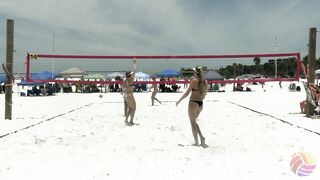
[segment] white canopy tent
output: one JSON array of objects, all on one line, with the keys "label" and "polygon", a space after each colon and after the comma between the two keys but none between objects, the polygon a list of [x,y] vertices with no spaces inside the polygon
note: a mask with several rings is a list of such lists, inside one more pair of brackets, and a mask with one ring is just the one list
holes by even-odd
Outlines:
[{"label": "white canopy tent", "polygon": [[125,74],[121,72],[115,72],[111,73],[107,75],[107,79],[113,79],[117,77],[124,78],[125,76]]},{"label": "white canopy tent", "polygon": [[142,72],[136,72],[135,74],[135,78],[140,79],[150,79],[150,75],[147,74]]},{"label": "white canopy tent", "polygon": [[79,69],[80,68],[72,67],[74,68],[70,68],[59,73],[59,77],[64,77],[77,78],[82,77],[88,74],[84,71]]}]

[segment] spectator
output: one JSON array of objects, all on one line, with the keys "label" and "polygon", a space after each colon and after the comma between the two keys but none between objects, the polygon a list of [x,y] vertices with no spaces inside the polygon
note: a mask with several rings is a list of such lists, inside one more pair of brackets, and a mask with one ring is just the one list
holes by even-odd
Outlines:
[{"label": "spectator", "polygon": [[41,92],[37,87],[38,86],[33,86],[32,89],[32,94],[35,95],[39,96]]},{"label": "spectator", "polygon": [[306,112],[306,108],[307,104],[306,100],[304,100],[300,102],[300,107],[301,113],[305,114]]}]

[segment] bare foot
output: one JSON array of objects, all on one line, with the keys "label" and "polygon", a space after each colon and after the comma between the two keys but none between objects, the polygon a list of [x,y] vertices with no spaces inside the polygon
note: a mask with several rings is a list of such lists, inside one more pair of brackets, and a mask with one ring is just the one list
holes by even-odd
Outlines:
[{"label": "bare foot", "polygon": [[210,147],[206,144],[204,143],[203,143],[201,143],[201,147],[206,148]]},{"label": "bare foot", "polygon": [[201,145],[199,146],[202,146],[204,148],[208,148],[209,147],[205,142],[205,138],[202,138],[201,141]]},{"label": "bare foot", "polygon": [[130,123],[126,120],[124,121],[127,126],[128,124]]}]

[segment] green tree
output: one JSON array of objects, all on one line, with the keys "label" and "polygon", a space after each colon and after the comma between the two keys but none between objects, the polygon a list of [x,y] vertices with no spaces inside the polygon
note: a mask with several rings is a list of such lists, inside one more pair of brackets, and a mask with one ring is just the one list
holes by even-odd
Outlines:
[{"label": "green tree", "polygon": [[259,57],[254,57],[253,61],[255,64],[255,71],[254,71],[256,74],[261,73],[259,69],[259,67],[261,62],[261,58]]},{"label": "green tree", "polygon": [[254,57],[253,62],[254,62],[256,66],[260,65],[261,61],[261,58],[259,57]]}]

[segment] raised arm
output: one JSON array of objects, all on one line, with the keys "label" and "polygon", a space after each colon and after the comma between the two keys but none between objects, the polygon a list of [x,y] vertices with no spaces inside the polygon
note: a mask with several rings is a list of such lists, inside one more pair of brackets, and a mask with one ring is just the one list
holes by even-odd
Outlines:
[{"label": "raised arm", "polygon": [[133,67],[132,71],[135,75],[137,65],[136,61],[137,62],[136,58],[134,58],[133,61]]}]

